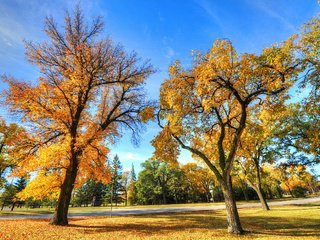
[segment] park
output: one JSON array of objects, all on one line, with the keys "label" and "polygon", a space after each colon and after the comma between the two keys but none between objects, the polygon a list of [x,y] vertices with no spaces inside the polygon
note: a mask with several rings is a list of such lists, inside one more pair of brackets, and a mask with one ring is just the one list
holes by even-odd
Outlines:
[{"label": "park", "polygon": [[235,2],[231,5],[206,1],[135,3],[127,1],[124,5],[112,2],[94,1],[88,3],[71,1],[59,10],[51,7],[61,4],[59,0],[38,4],[36,0],[29,3],[16,2],[0,4],[7,14],[0,26],[1,46],[0,145],[0,239],[318,239],[320,235],[320,183],[319,178],[320,128],[320,74],[320,23],[318,2],[295,3],[282,13],[283,3],[273,4],[266,1],[246,2],[246,8]]}]

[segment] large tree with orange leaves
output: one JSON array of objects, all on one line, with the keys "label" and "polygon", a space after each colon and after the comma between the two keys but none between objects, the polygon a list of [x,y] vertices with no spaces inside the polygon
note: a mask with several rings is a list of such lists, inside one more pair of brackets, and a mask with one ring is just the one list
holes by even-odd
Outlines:
[{"label": "large tree with orange leaves", "polygon": [[155,71],[148,62],[141,62],[135,53],[127,54],[121,46],[113,44],[110,39],[98,38],[104,26],[100,18],[95,19],[91,25],[86,24],[83,14],[78,6],[72,15],[66,13],[64,29],[60,31],[53,19],[47,18],[45,24],[45,32],[50,40],[46,42],[37,44],[30,42],[26,44],[28,60],[39,67],[41,76],[35,84],[21,82],[9,77],[3,77],[9,85],[9,89],[6,93],[6,102],[14,113],[18,113],[28,125],[29,132],[20,135],[13,153],[17,168],[16,174],[34,172],[34,177],[24,191],[24,195],[37,195],[41,197],[50,193],[59,197],[51,223],[58,225],[68,225],[67,213],[72,191],[75,185],[84,182],[90,177],[100,180],[108,181],[109,175],[105,162],[109,150],[108,145],[114,143],[116,139],[120,137],[123,129],[130,129],[133,134],[133,140],[137,140],[143,123],[148,117],[153,104],[146,99],[143,89],[145,79]]},{"label": "large tree with orange leaves", "polygon": [[224,40],[217,40],[206,54],[195,54],[192,69],[184,69],[178,61],[169,68],[170,77],[161,85],[160,108],[158,115],[159,125],[163,128],[153,141],[156,157],[171,161],[176,161],[180,146],[191,152],[194,158],[204,161],[216,176],[223,190],[227,212],[228,232],[240,235],[243,231],[240,221],[232,189],[231,172],[242,134],[246,126],[247,119],[253,109],[260,104],[265,104],[276,98],[282,97],[285,90],[289,88],[297,76],[295,58],[293,49],[294,37],[278,45],[274,45],[263,50],[260,55],[250,54],[244,54],[238,55],[230,41]]}]

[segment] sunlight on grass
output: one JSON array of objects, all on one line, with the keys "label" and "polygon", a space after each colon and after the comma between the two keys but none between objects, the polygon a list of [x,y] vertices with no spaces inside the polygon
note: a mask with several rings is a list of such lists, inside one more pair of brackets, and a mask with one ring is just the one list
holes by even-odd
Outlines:
[{"label": "sunlight on grass", "polygon": [[267,212],[259,209],[240,209],[239,211],[243,226],[248,233],[243,236],[231,236],[226,233],[225,211],[170,214],[135,216],[80,218],[75,218],[70,220],[70,226],[64,227],[48,225],[48,220],[11,220],[1,221],[0,230],[0,239],[6,240],[35,239],[88,239],[92,240],[99,239],[282,239],[320,239],[320,208],[319,204],[313,204],[301,206],[294,206],[276,207]]},{"label": "sunlight on grass", "polygon": [[[192,203],[176,204],[154,205],[148,205],[126,206],[121,205],[113,206],[113,210],[118,209],[123,209],[127,210],[132,209],[158,208],[177,208],[181,207],[210,206],[217,206],[224,205],[224,202],[216,202],[212,203]],[[29,215],[48,214],[52,214],[55,210],[52,208],[47,207],[35,208],[24,208],[26,207],[19,208],[15,208],[14,211],[10,211],[10,207],[6,207],[3,211],[0,211],[0,216],[21,215]],[[101,213],[110,211],[110,206],[100,207],[94,207],[89,206],[89,207],[69,207],[69,213]],[[237,205],[239,206],[243,204],[252,203],[259,203],[259,200],[252,200],[248,201],[237,201]],[[300,198],[293,198],[289,197],[287,198],[269,200],[269,202],[277,201],[277,202],[281,201],[294,200]],[[313,205],[317,205],[320,203],[315,202]]]}]

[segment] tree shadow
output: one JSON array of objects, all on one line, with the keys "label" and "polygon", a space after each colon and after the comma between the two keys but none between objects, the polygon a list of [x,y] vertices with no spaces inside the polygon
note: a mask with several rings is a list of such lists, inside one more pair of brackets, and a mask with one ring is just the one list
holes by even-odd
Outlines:
[{"label": "tree shadow", "polygon": [[[124,232],[133,232],[147,236],[158,234],[165,235],[173,232],[186,231],[220,231],[225,232],[227,227],[225,214],[223,211],[211,212],[209,215],[207,210],[206,212],[182,213],[178,213],[154,215],[141,215],[129,216],[130,218],[134,217],[135,221],[126,223],[119,222],[119,224],[108,222],[102,225],[85,226],[75,223],[74,218],[69,226],[69,227],[78,229],[88,234],[105,233],[110,233],[119,231]],[[294,221],[288,221],[288,219],[279,217],[243,216],[245,217],[241,217],[242,224],[246,231],[246,234],[253,238],[258,237],[262,235],[273,236],[277,235],[282,236],[309,236],[320,237],[320,231],[319,220],[305,218]],[[158,219],[153,222],[146,222],[146,218]],[[126,218],[123,215],[121,218]],[[105,217],[101,217],[100,218],[105,219]]]},{"label": "tree shadow", "polygon": [[294,219],[290,219],[283,217],[273,217],[275,216],[269,217],[264,216],[262,217],[250,216],[246,216],[241,218],[243,226],[247,227],[250,233],[259,235],[282,236],[309,236],[320,237],[320,228],[319,219],[304,218]]},{"label": "tree shadow", "polygon": [[[74,223],[69,224],[68,227],[80,228],[86,232],[94,234],[98,232],[102,233],[109,232],[114,232],[118,231],[125,232],[134,232],[138,234],[151,235],[156,234],[166,234],[170,232],[198,229],[205,229],[209,230],[220,229],[224,230],[227,227],[225,221],[221,221],[220,213],[213,214],[210,217],[206,216],[198,216],[199,212],[195,213],[182,213],[162,214],[138,215],[130,216],[129,218],[135,217],[135,221],[130,223],[108,224],[97,226],[84,226],[80,224]],[[158,219],[154,222],[146,222],[145,219],[146,218]],[[120,217],[126,219],[129,216],[122,216]],[[78,221],[78,219],[73,219],[70,222]],[[105,217],[101,217],[99,218],[105,219]],[[112,218],[118,218],[116,216]]]}]

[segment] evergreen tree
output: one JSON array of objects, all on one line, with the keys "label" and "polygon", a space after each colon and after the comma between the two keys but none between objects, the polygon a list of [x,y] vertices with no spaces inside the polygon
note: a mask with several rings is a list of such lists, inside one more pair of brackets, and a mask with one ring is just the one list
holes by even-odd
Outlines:
[{"label": "evergreen tree", "polygon": [[2,211],[4,207],[12,204],[11,211],[13,210],[13,204],[15,197],[16,192],[17,194],[17,190],[13,184],[7,184],[5,187],[5,189],[1,195],[0,201],[1,203],[1,209]]},{"label": "evergreen tree", "polygon": [[105,196],[108,201],[113,204],[114,202],[117,207],[117,204],[122,202],[123,200],[121,195],[123,191],[122,178],[122,168],[120,160],[117,154],[112,161],[111,164],[111,171],[112,175],[110,183],[107,184],[106,188],[106,192]]},{"label": "evergreen tree", "polygon": [[97,182],[93,179],[90,179],[84,183],[81,187],[75,190],[71,200],[72,205],[81,206],[82,204],[85,206],[89,206],[87,205],[91,204],[91,206],[101,206],[103,201],[103,197],[105,193],[105,186],[101,181]]},{"label": "evergreen tree", "polygon": [[17,190],[17,192],[19,192],[23,190],[26,186],[27,184],[27,180],[25,176],[22,177],[18,179],[18,180],[14,185]]},{"label": "evergreen tree", "polygon": [[123,171],[122,178],[123,194],[122,194],[124,201],[126,207],[128,204],[128,193],[130,185],[130,180],[129,182],[130,178],[129,179],[130,175],[130,171],[125,171],[124,173]]},{"label": "evergreen tree", "polygon": [[133,205],[136,204],[137,200],[137,195],[136,180],[136,176],[134,166],[132,163],[132,168],[130,174],[130,180],[128,190],[128,199],[129,205]]}]

